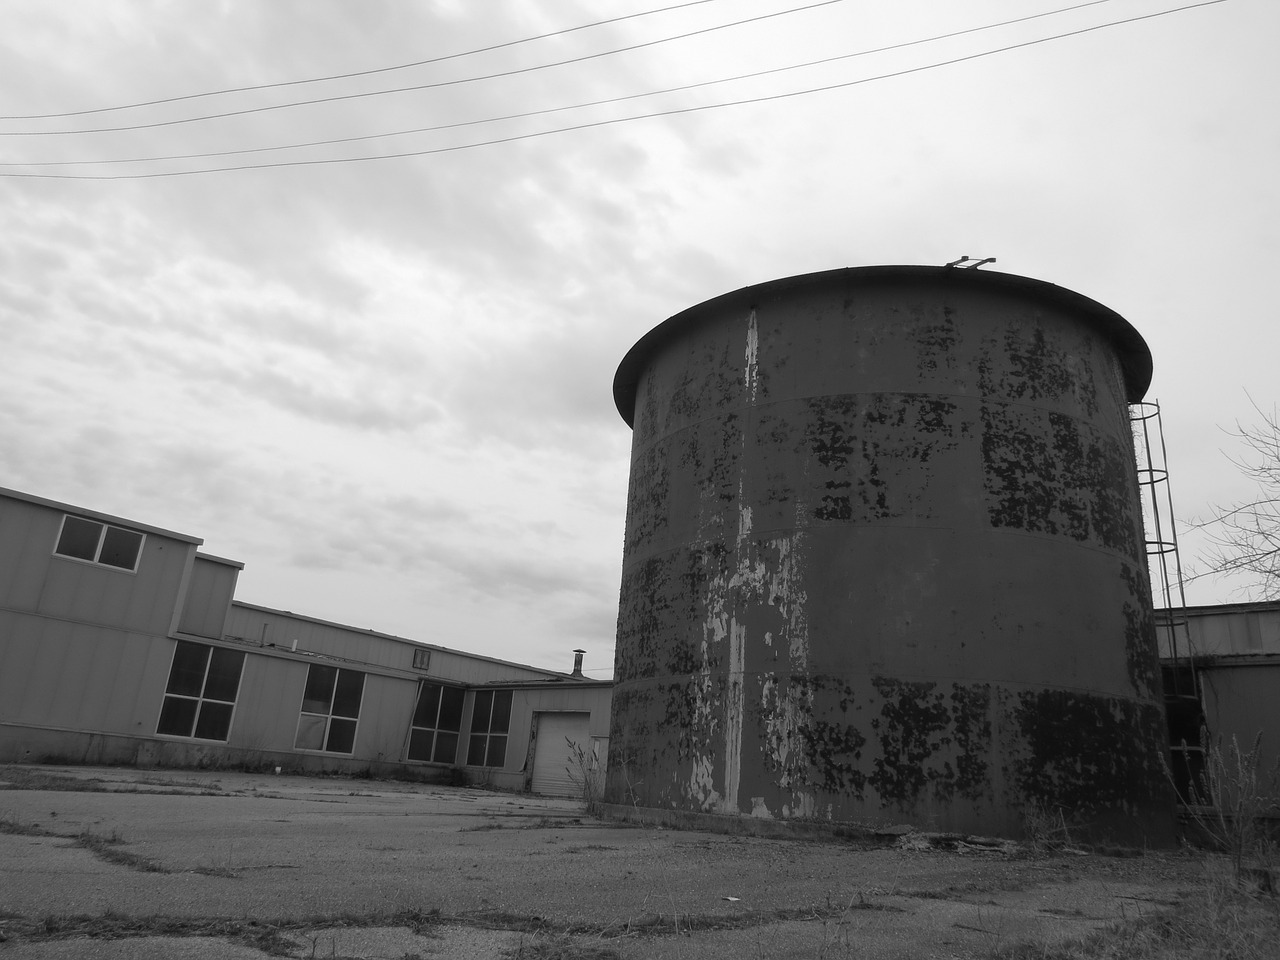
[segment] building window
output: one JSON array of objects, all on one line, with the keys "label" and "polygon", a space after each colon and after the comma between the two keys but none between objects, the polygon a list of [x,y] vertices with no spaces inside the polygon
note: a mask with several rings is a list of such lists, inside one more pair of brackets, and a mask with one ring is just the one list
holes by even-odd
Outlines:
[{"label": "building window", "polygon": [[361,704],[365,676],[362,672],[315,664],[310,666],[295,741],[295,749],[323,751],[347,754],[353,753],[357,723]]},{"label": "building window", "polygon": [[502,691],[480,690],[475,692],[467,764],[471,766],[499,767],[504,765],[512,700],[511,690]]},{"label": "building window", "polygon": [[243,652],[179,640],[175,651],[157,730],[157,734],[225,742],[228,738],[244,660]]},{"label": "building window", "polygon": [[59,556],[100,564],[132,572],[136,571],[145,535],[138,532],[78,517],[66,515],[54,553]]},{"label": "building window", "polygon": [[412,719],[407,759],[452,764],[456,762],[463,709],[464,689],[425,682],[420,687],[416,708]]}]

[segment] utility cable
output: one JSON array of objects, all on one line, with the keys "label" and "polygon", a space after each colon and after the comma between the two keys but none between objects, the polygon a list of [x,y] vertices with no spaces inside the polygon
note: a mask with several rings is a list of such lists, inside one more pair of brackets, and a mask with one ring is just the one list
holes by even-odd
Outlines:
[{"label": "utility cable", "polygon": [[121,132],[166,127],[313,105],[440,88],[519,75],[579,63],[645,48],[827,6],[844,0],[819,0],[814,3],[704,28],[676,35],[567,59],[489,74],[381,90],[319,98],[156,122],[75,130],[45,131],[25,130],[0,132],[0,136],[11,137],[41,136],[46,137]]},{"label": "utility cable", "polygon": [[683,3],[621,16],[465,51],[424,60],[384,67],[304,79],[227,88],[198,93],[113,106],[50,114],[0,116],[0,121],[58,119],[154,106],[237,93],[250,92],[367,76],[430,65],[562,36],[593,28],[700,5],[720,0],[689,0]]},{"label": "utility cable", "polygon": [[193,170],[132,174],[106,174],[96,175],[0,172],[0,178],[61,179],[66,180],[140,180],[264,169],[356,163],[436,155],[529,140],[564,133],[647,119],[696,113],[711,110],[777,101],[871,83],[981,59],[998,54],[1111,28],[1223,3],[1227,0],[1205,0],[1193,4],[1087,27],[1064,33],[1017,43],[960,57],[865,78],[783,93],[732,101],[659,111],[627,117],[615,118],[465,144],[367,157],[348,157],[236,165]]},{"label": "utility cable", "polygon": [[920,39],[764,70],[641,93],[499,116],[382,133],[243,149],[159,156],[62,161],[0,162],[0,168],[13,167],[77,166],[116,163],[140,163],[213,158],[335,145],[427,133],[533,117],[605,105],[609,105],[761,77],[910,47],[1011,25],[1096,5],[1111,0],[1090,0],[1077,5]]}]

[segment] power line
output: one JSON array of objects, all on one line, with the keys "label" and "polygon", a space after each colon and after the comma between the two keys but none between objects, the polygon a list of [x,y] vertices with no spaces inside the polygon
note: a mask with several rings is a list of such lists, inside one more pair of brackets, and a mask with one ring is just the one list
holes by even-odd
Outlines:
[{"label": "power line", "polygon": [[579,63],[675,41],[831,5],[844,0],[819,0],[814,3],[704,28],[686,33],[563,60],[473,77],[467,77],[375,91],[326,97],[169,120],[138,124],[60,131],[39,131],[27,130],[0,132],[0,137],[46,137],[121,132],[166,127],[313,105],[453,86],[520,75],[547,69]]},{"label": "power line", "polygon": [[1039,38],[960,57],[865,78],[783,93],[732,101],[666,110],[626,117],[615,118],[465,144],[367,157],[348,157],[235,165],[194,170],[133,174],[93,174],[0,173],[0,177],[75,180],[139,180],[212,174],[247,170],[357,163],[435,155],[541,138],[547,136],[629,122],[781,100],[852,87],[985,58],[994,55],[1089,33],[1116,26],[1139,22],[1222,3],[1227,0],[1204,0],[1196,3],[1083,28],[1043,38]]},{"label": "power line", "polygon": [[252,148],[159,156],[60,161],[0,162],[0,168],[13,167],[77,166],[116,163],[142,163],[214,158],[323,146],[329,146],[440,131],[534,117],[598,106],[609,105],[761,77],[920,45],[1029,21],[1105,3],[1112,0],[1089,0],[1076,5],[925,38],[760,71],[641,93],[499,116],[382,133]]},{"label": "power line", "polygon": [[593,28],[718,1],[714,0],[691,0],[687,2],[598,21],[434,58],[397,65],[339,74],[296,80],[227,88],[198,93],[119,105],[53,114],[0,116],[0,121],[58,119],[154,106],[237,93],[250,92],[373,75],[440,63],[570,34]]}]

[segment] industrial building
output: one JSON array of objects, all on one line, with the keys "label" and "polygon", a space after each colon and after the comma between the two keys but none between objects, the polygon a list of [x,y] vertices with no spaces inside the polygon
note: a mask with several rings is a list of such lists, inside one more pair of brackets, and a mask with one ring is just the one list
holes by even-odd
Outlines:
[{"label": "industrial building", "polygon": [[1257,768],[1263,772],[1280,770],[1280,601],[1211,605],[1157,610],[1161,659],[1167,706],[1173,768],[1180,801],[1194,806],[1209,798],[1203,794],[1204,744],[1223,749],[1229,758],[1234,743],[1243,753],[1257,749]]},{"label": "industrial building", "polygon": [[200,552],[202,539],[0,487],[0,760],[188,766],[245,766],[256,769],[405,776],[559,795],[581,794],[583,774],[600,777],[606,751],[611,685],[583,677],[580,653],[571,673],[524,665],[236,601],[234,595],[241,563]]},{"label": "industrial building", "polygon": [[1019,836],[1036,817],[1061,816],[1084,837],[1155,846],[1172,841],[1174,798],[1165,771],[1167,738],[1129,405],[1143,399],[1153,368],[1147,345],[1125,318],[1091,299],[1046,282],[964,267],[884,266],[834,270],[754,285],[689,308],[655,327],[626,354],[614,378],[615,405],[633,433],[606,799],[610,804],[742,817],[828,820]]}]

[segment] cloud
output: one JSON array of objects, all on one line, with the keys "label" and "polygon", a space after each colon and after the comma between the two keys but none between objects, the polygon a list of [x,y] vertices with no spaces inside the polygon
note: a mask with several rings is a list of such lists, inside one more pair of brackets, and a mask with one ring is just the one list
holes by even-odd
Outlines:
[{"label": "cloud", "polygon": [[[838,92],[598,128],[427,157],[132,182],[0,181],[1,483],[206,537],[211,551],[246,561],[242,584],[256,602],[401,633],[436,629],[513,659],[612,642],[630,434],[612,406],[611,382],[618,362],[639,336],[678,311],[749,283],[862,262],[945,262],[966,253],[1000,257],[998,267],[1066,285],[1126,313],[1157,352],[1154,394],[1169,403],[1173,462],[1192,515],[1233,479],[1208,425],[1248,414],[1241,383],[1265,401],[1277,345],[1266,279],[1277,244],[1276,126],[1258,122],[1262,94],[1280,82],[1268,42],[1280,12],[1220,8]],[[86,108],[410,62],[598,19],[596,8],[503,4],[481,16],[462,3],[362,7],[317,1],[302,16],[289,4],[18,6],[0,37],[0,114]],[[913,10],[835,5],[812,14],[520,77],[120,134],[4,139],[8,159],[213,151],[456,122],[731,75],[807,56],[890,43],[984,22],[983,8],[953,8],[928,25]],[[407,71],[93,116],[84,123],[130,122],[459,77],[605,49],[728,18],[719,4]],[[803,87],[809,72],[614,107],[341,147],[351,156],[456,144],[674,104],[689,105]],[[891,61],[868,59],[811,73],[832,80],[872,75]],[[921,46],[895,55],[897,65],[927,63],[938,52]],[[990,38],[977,35],[953,47],[974,52]],[[337,156],[340,148],[315,148],[297,155]]]}]

